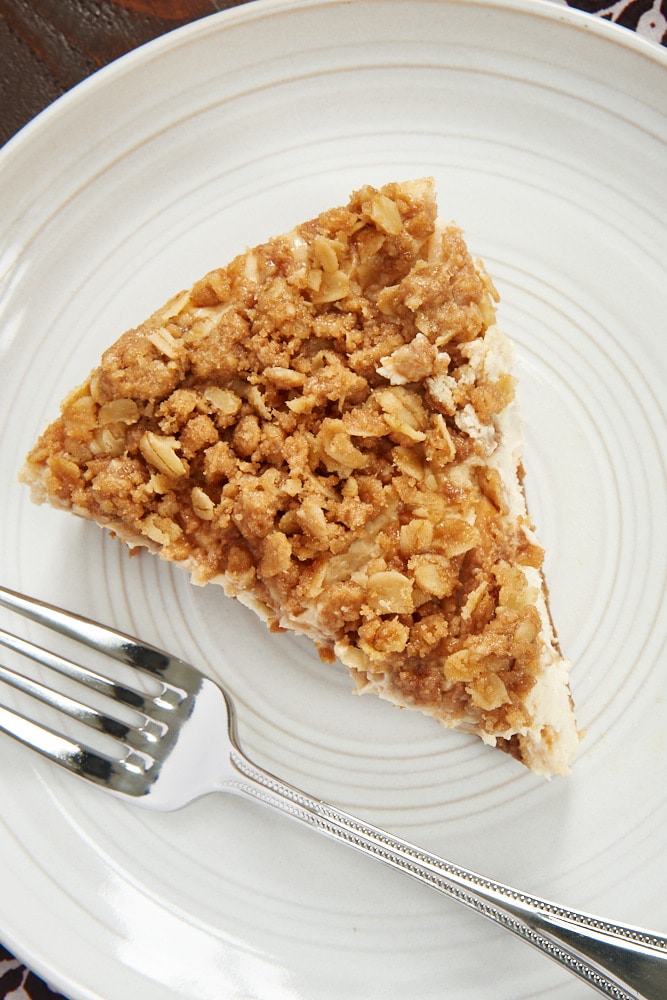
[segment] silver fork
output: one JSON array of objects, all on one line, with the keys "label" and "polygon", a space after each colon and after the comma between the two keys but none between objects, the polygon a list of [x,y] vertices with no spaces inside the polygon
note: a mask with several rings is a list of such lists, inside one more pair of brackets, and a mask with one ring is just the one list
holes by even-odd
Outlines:
[{"label": "silver fork", "polygon": [[[159,810],[174,810],[213,790],[233,792],[268,805],[311,827],[391,866],[469,906],[543,952],[602,994],[614,1000],[664,1000],[667,996],[667,937],[617,923],[546,901],[450,863],[303,792],[253,764],[239,748],[233,704],[230,695],[188,663],[160,649],[92,621],[0,587],[0,605],[138,670],[137,684],[125,684],[0,629],[0,644],[107,698],[108,712],[1,665],[0,680],[117,741],[118,754],[105,753],[9,708],[0,706],[0,730],[60,765],[104,789],[139,805]],[[153,677],[154,693],[142,691],[141,674]],[[127,708],[133,713],[133,722],[127,723]]]}]

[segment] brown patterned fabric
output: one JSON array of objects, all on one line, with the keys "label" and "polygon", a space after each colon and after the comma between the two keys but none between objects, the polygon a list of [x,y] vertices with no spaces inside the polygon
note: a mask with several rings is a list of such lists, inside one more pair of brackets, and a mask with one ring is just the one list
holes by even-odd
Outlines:
[{"label": "brown patterned fabric", "polygon": [[11,955],[4,947],[0,944],[0,1000],[65,1000],[62,994],[52,991],[46,984]]},{"label": "brown patterned fabric", "polygon": [[[667,45],[667,0],[617,0],[613,2],[606,0],[566,0],[568,6],[620,25],[660,44]],[[0,1000],[67,1000],[62,994],[55,992],[0,945]],[[165,15],[165,9],[169,7],[169,15],[185,20],[186,2],[174,2],[153,0],[140,3],[127,0],[115,0],[123,7]],[[194,16],[200,15],[209,4],[202,1],[191,6],[197,9]],[[212,7],[233,7],[233,2],[215,3]],[[146,39],[138,38],[137,43]]]},{"label": "brown patterned fabric", "polygon": [[611,3],[607,0],[567,0],[569,6],[630,29],[661,44],[667,44],[667,2],[663,0],[617,0]]}]

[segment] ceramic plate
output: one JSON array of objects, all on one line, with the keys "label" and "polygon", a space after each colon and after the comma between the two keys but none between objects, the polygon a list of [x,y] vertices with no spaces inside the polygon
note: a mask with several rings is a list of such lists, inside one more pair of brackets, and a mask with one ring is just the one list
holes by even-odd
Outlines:
[{"label": "ceramic plate", "polygon": [[[354,2],[260,2],[184,28],[116,63],[58,102],[10,143],[0,157],[1,582],[101,619],[175,651],[225,682],[238,704],[242,742],[250,756],[287,780],[455,861],[554,900],[665,932],[667,926],[664,880],[667,837],[666,573],[667,551],[665,289],[667,285],[665,54],[622,30],[545,2]],[[461,224],[473,253],[484,257],[502,295],[501,323],[517,344],[519,392],[526,423],[529,503],[548,551],[547,574],[562,645],[573,662],[572,683],[585,740],[571,778],[544,782],[501,754],[370,698],[354,698],[344,669],[324,666],[305,641],[268,634],[251,615],[216,589],[193,589],[185,575],[149,556],[134,558],[94,526],[32,504],[16,478],[23,456],[66,392],[85,377],[104,347],[178,289],[252,244],[344,200],[355,187],[428,174],[436,178],[442,213]],[[440,998],[575,1000],[590,993],[555,964],[470,911],[261,807],[229,797],[211,797],[173,815],[150,814],[106,797],[3,739],[0,746],[0,939],[73,1000],[406,1000]]]}]

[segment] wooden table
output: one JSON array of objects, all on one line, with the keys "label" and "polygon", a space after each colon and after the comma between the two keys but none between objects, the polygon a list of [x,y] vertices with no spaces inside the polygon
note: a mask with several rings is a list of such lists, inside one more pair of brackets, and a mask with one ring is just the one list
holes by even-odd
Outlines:
[{"label": "wooden table", "polygon": [[195,19],[238,4],[240,0],[0,0],[0,145],[50,103],[98,69],[139,45]]},{"label": "wooden table", "polygon": [[[0,146],[10,139],[19,129],[53,101],[100,68],[141,44],[191,21],[250,0],[0,0]],[[569,5],[616,22],[662,44],[667,44],[667,0],[569,0]],[[0,945],[0,997],[9,1000],[61,1000],[60,995],[55,993]]]}]

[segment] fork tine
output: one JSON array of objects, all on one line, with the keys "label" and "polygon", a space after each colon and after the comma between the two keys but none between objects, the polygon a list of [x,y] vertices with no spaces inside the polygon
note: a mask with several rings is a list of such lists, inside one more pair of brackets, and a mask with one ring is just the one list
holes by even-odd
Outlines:
[{"label": "fork tine", "polygon": [[145,757],[131,750],[123,758],[116,760],[98,751],[83,745],[4,706],[0,706],[0,731],[70,771],[113,790],[136,796],[146,793],[146,772],[152,765]]},{"label": "fork tine", "polygon": [[135,638],[110,627],[102,625],[92,620],[22,594],[4,587],[0,587],[0,605],[27,618],[110,656],[123,663],[143,670],[162,678],[168,670],[171,683],[177,680],[189,694],[192,690],[197,674],[191,666],[153,645],[141,642]]},{"label": "fork tine", "polygon": [[149,713],[149,706],[170,710],[182,702],[184,695],[177,689],[167,685],[161,679],[162,690],[158,696],[150,696],[130,686],[117,683],[91,669],[4,630],[0,628],[0,645],[12,650],[56,671],[99,693],[145,713]]},{"label": "fork tine", "polygon": [[203,677],[195,668],[178,658],[155,646],[142,642],[131,636],[92,620],[22,594],[0,586],[0,605],[38,624],[42,625],[100,652],[105,654],[126,665],[144,671],[158,678],[165,687],[163,696],[167,702],[172,701],[177,706],[199,690]]},{"label": "fork tine", "polygon": [[61,692],[50,686],[27,677],[5,666],[0,663],[0,680],[17,690],[85,724],[98,731],[114,737],[137,749],[144,749],[147,744],[153,743],[164,735],[167,726],[152,719],[148,715],[132,710],[136,717],[134,724],[124,721],[120,718],[102,712]]}]

